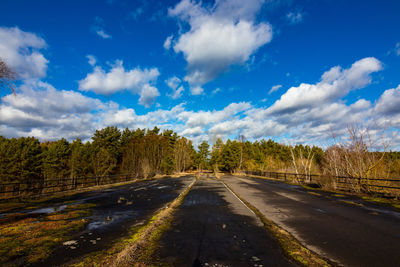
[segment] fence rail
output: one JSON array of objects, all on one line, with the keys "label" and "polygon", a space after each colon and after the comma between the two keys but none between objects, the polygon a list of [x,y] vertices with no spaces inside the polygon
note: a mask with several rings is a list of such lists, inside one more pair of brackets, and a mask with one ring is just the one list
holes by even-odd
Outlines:
[{"label": "fence rail", "polygon": [[288,173],[280,172],[251,171],[245,171],[246,174],[261,176],[279,180],[310,184],[316,184],[322,186],[330,186],[336,189],[369,193],[375,193],[392,196],[400,197],[400,179],[370,178],[362,178],[342,176],[331,176],[325,175]]},{"label": "fence rail", "polygon": [[0,184],[0,201],[15,199],[30,197],[41,197],[60,192],[71,191],[88,187],[93,186],[110,184],[135,180],[137,177],[131,174],[120,174],[116,175],[101,176],[79,177],[44,180],[35,180],[24,182],[12,182]]}]

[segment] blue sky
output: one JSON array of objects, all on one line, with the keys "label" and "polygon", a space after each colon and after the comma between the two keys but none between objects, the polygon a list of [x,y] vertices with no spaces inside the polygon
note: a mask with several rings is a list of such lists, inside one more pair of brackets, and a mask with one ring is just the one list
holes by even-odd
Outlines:
[{"label": "blue sky", "polygon": [[[0,95],[0,134],[8,137],[21,136],[36,136],[42,140],[89,138],[95,129],[111,125],[122,128],[153,127],[170,128],[198,143],[203,140],[212,142],[216,137],[233,138],[240,133],[249,139],[271,138],[283,142],[327,145],[333,132],[339,136],[345,135],[347,124],[357,123],[378,136],[384,130],[397,134],[400,124],[400,40],[399,1],[348,1],[232,0],[204,1],[136,1],[120,0],[88,1],[41,1],[3,0],[0,4],[0,57],[19,74],[17,93],[13,95],[3,89]],[[394,136],[390,139],[396,148],[400,142],[398,136]]]}]

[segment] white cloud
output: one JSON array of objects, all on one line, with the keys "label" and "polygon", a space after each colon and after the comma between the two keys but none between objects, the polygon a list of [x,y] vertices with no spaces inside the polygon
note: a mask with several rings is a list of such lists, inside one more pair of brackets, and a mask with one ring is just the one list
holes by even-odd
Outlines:
[{"label": "white cloud", "polygon": [[289,12],[286,16],[286,17],[289,21],[292,24],[296,24],[300,23],[303,19],[303,14],[299,12]]},{"label": "white cloud", "polygon": [[139,103],[147,108],[148,108],[153,104],[155,100],[160,94],[157,88],[148,84],[144,84],[141,89],[140,93]]},{"label": "white cloud", "polygon": [[45,40],[35,34],[29,32],[25,32],[16,27],[10,28],[0,27],[0,56],[18,75],[22,79],[41,78],[46,76],[47,67],[48,61],[40,51],[47,46]]},{"label": "white cloud", "polygon": [[157,81],[157,79],[160,74],[157,68],[145,69],[136,68],[128,70],[124,69],[122,60],[117,60],[108,73],[101,66],[95,66],[92,73],[89,73],[83,80],[79,81],[79,89],[83,91],[92,91],[98,94],[108,95],[125,90],[130,90],[132,93],[140,95],[139,104],[149,107],[154,101],[157,96],[159,96],[159,92],[157,88],[151,85]]},{"label": "white cloud", "polygon": [[102,29],[97,29],[96,32],[96,34],[104,39],[111,39],[112,37],[112,36],[108,34]]},{"label": "white cloud", "polygon": [[387,115],[396,114],[400,114],[400,85],[396,88],[391,89],[384,91],[384,92],[380,97],[377,102],[375,106],[375,110],[378,114]]},{"label": "white cloud", "polygon": [[87,55],[88,62],[91,66],[95,66],[97,62],[97,60],[95,56],[91,55]]},{"label": "white cloud", "polygon": [[169,9],[169,15],[178,18],[182,21],[189,23],[190,30],[180,35],[173,47],[176,53],[182,52],[188,64],[188,73],[185,79],[192,87],[200,86],[214,79],[220,74],[229,70],[231,65],[243,65],[249,60],[250,56],[259,48],[270,41],[272,37],[272,29],[270,25],[265,23],[260,23],[256,24],[254,21],[255,14],[259,11],[263,1],[242,1],[224,0],[216,1],[213,7],[204,7],[199,3],[188,0],[183,0],[172,9]]},{"label": "white cloud", "polygon": [[382,69],[382,65],[380,61],[375,58],[369,57],[357,61],[348,69],[343,69],[338,66],[332,68],[321,76],[321,81],[316,84],[309,84],[303,83],[296,87],[292,87],[278,100],[269,108],[267,113],[271,114],[284,113],[289,113],[306,108],[308,109],[335,100],[339,99],[344,96],[352,90],[363,88],[371,82],[370,74],[378,71]]},{"label": "white cloud", "polygon": [[199,86],[194,86],[196,87],[191,87],[190,90],[191,94],[194,95],[200,95],[204,94],[204,90],[203,88]]},{"label": "white cloud", "polygon": [[270,94],[280,89],[281,87],[282,89],[282,85],[274,85],[276,86],[272,86],[268,93],[269,94]]},{"label": "white cloud", "polygon": [[184,91],[185,90],[183,86],[178,86],[180,85],[182,81],[178,77],[174,76],[164,81],[167,84],[169,88],[170,87],[172,91],[171,94],[166,94],[169,96],[173,99],[177,99],[181,97]]},{"label": "white cloud", "polygon": [[90,136],[95,128],[93,123],[94,119],[92,112],[94,110],[101,110],[107,106],[100,102],[102,101],[84,96],[78,92],[61,90],[57,90],[49,84],[41,81],[32,81],[22,85],[19,89],[17,94],[11,94],[3,97],[0,106],[0,128],[13,136],[29,136],[33,135],[44,140],[51,140],[58,139],[62,137],[71,138],[81,137],[86,138]]},{"label": "white cloud", "polygon": [[221,89],[220,88],[216,88],[212,91],[212,95],[214,95],[221,91]]},{"label": "white cloud", "polygon": [[173,35],[171,35],[167,37],[163,45],[164,49],[169,50],[171,48],[172,38],[173,40]]},{"label": "white cloud", "polygon": [[112,37],[111,35],[105,32],[104,27],[104,20],[100,17],[95,17],[94,21],[95,21],[93,26],[92,27],[92,32],[93,30],[96,34],[104,39],[111,39]]},{"label": "white cloud", "polygon": [[397,43],[395,48],[395,52],[399,57],[400,55],[400,41],[399,43]]}]

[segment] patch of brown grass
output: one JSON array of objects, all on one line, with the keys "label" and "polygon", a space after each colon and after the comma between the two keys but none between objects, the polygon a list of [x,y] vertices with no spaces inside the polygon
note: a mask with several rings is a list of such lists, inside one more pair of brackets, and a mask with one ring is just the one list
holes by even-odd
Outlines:
[{"label": "patch of brown grass", "polygon": [[[5,265],[15,260],[24,265],[36,262],[47,258],[55,246],[68,239],[70,233],[83,229],[87,222],[83,217],[90,215],[90,211],[86,208],[93,205],[80,206],[72,204],[72,208],[63,211],[41,216],[32,214],[33,218],[25,218],[30,214],[9,214],[5,221],[2,222],[0,229],[0,265]],[[79,207],[84,209],[75,209]]]}]

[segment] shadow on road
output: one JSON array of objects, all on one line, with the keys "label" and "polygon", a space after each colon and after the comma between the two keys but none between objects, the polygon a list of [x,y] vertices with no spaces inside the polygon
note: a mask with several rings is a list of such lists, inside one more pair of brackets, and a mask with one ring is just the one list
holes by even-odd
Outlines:
[{"label": "shadow on road", "polygon": [[285,258],[277,242],[271,237],[252,213],[236,198],[226,189],[222,183],[216,180],[201,178],[195,185],[186,197],[177,211],[171,228],[162,238],[160,242],[161,248],[154,257],[158,264],[165,263],[173,266],[294,266],[291,262]]}]

